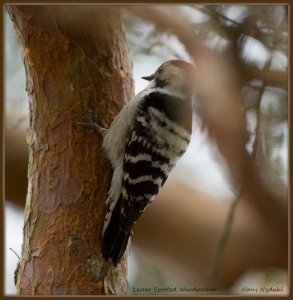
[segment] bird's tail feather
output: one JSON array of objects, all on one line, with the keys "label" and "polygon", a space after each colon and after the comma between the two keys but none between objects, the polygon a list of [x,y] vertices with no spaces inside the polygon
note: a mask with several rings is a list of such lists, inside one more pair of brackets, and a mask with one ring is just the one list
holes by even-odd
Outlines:
[{"label": "bird's tail feather", "polygon": [[120,204],[119,206],[120,198],[114,209],[112,213],[111,219],[103,235],[102,242],[102,254],[104,259],[107,260],[111,259],[111,260],[115,266],[117,265],[124,253],[128,243],[130,232],[126,232],[122,230],[119,225],[120,213]]},{"label": "bird's tail feather", "polygon": [[118,235],[117,233],[116,236],[109,236],[109,232],[108,234],[106,229],[103,240],[103,247],[102,251],[104,259],[107,260],[111,259],[111,260],[115,266],[117,265],[124,253],[127,246],[130,234],[131,233],[126,233],[122,231],[118,231]]}]

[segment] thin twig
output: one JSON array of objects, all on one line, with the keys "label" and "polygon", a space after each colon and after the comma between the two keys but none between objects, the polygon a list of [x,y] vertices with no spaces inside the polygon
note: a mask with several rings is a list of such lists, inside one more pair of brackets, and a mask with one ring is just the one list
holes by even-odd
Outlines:
[{"label": "thin twig", "polygon": [[252,149],[251,159],[252,157],[253,161],[255,161],[260,144],[260,137],[261,131],[260,133],[261,127],[260,129],[261,115],[261,111],[260,107],[261,105],[261,101],[265,88],[265,84],[263,83],[260,89],[260,93],[256,103],[256,114],[257,112],[256,120],[255,137]]},{"label": "thin twig", "polygon": [[16,255],[20,262],[21,259],[19,255],[11,248],[8,249],[10,250]]},{"label": "thin twig", "polygon": [[213,279],[217,275],[222,255],[223,255],[225,245],[226,245],[230,232],[236,209],[236,207],[238,203],[240,198],[235,199],[237,200],[232,201],[231,205],[230,205],[228,214],[223,227],[219,235],[214,251],[212,260],[209,269],[207,273],[209,279]]}]

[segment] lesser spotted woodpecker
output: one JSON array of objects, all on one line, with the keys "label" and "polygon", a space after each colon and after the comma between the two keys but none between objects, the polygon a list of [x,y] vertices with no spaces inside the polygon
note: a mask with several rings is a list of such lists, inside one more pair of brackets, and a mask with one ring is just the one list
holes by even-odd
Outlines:
[{"label": "lesser spotted woodpecker", "polygon": [[165,182],[170,172],[175,165],[177,160],[184,154],[190,141],[192,125],[192,105],[194,93],[194,65],[180,60],[171,60],[162,64],[152,76],[142,77],[151,83],[129,103],[121,111],[114,119],[109,129],[103,129],[103,147],[111,163],[114,170],[110,189],[107,201],[108,209],[105,219],[102,236],[102,255],[105,261],[111,262],[116,266],[125,252],[133,226],[146,208],[154,199]]}]

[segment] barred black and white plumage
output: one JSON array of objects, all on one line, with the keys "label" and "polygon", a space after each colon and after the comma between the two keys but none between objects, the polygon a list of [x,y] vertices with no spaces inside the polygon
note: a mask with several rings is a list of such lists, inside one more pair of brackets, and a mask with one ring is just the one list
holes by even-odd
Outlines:
[{"label": "barred black and white plumage", "polygon": [[104,259],[111,262],[116,266],[125,252],[132,229],[138,218],[157,195],[177,161],[185,152],[189,144],[192,125],[192,111],[194,76],[194,66],[181,60],[171,60],[161,65],[153,75],[144,78],[151,81],[150,85],[136,96],[134,100],[124,107],[114,120],[109,129],[105,132],[103,146],[114,169],[112,181],[107,202],[109,209],[105,219],[102,241],[102,254]]}]

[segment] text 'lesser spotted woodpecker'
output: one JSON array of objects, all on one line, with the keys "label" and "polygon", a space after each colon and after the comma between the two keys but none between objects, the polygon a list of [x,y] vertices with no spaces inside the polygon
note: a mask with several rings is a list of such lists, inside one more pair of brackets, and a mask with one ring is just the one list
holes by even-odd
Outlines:
[{"label": "text 'lesser spotted woodpecker'", "polygon": [[133,226],[146,208],[154,199],[165,182],[170,172],[175,165],[177,160],[184,154],[190,141],[192,125],[192,105],[194,93],[194,76],[195,70],[192,64],[179,60],[171,60],[162,64],[152,76],[142,77],[151,83],[129,103],[121,111],[114,119],[109,129],[103,129],[103,147],[114,169],[111,185],[107,201],[108,209],[105,219],[102,236],[102,255],[105,261],[111,262],[116,266],[125,252]]}]

